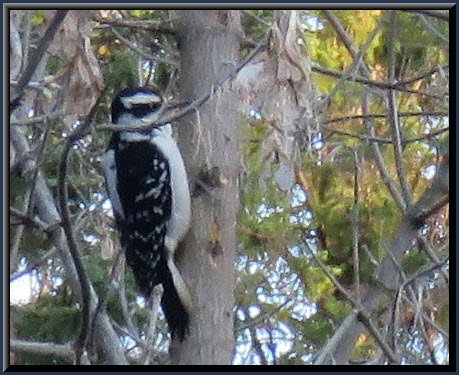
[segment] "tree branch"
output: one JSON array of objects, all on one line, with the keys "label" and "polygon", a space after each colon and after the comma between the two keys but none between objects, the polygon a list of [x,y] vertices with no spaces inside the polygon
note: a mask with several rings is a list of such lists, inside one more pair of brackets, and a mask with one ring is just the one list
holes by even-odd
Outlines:
[{"label": "tree branch", "polygon": [[10,56],[10,79],[16,79],[21,69],[23,62],[23,48],[20,36],[11,18],[10,18],[9,22],[10,30],[9,36],[10,48],[11,53]]},{"label": "tree branch", "polygon": [[[440,100],[444,100],[444,96],[429,93],[418,90],[415,90],[406,88],[404,82],[402,81],[396,83],[392,83],[381,81],[376,81],[369,79],[356,75],[344,79],[347,81],[360,83],[379,88],[384,89],[392,89],[398,91],[410,93],[422,96],[429,98]],[[330,76],[336,78],[340,79],[343,77],[343,73],[339,71],[336,71],[325,68],[316,64],[312,64],[310,69],[314,72]]]},{"label": "tree branch", "polygon": [[11,339],[10,342],[10,349],[16,351],[30,354],[39,355],[49,355],[63,359],[67,361],[72,362],[74,357],[74,351],[70,344],[58,344],[43,342],[35,342],[23,340]]},{"label": "tree branch", "polygon": [[[338,122],[347,121],[359,120],[370,119],[378,119],[376,118],[386,119],[388,114],[368,114],[366,115],[352,115],[340,117],[337,117],[325,120],[321,124],[326,125]],[[398,118],[409,117],[414,117],[421,116],[425,117],[429,116],[436,117],[445,117],[449,116],[449,112],[437,111],[430,112],[402,112],[398,113]],[[441,132],[445,131],[446,128],[441,130]]]},{"label": "tree branch", "polygon": [[449,14],[449,10],[445,11],[427,10],[403,10],[404,12],[415,13],[424,15],[438,19],[444,21],[448,21],[449,23],[450,18]]},{"label": "tree branch", "polygon": [[177,68],[180,65],[174,60],[166,59],[149,53],[144,51],[142,48],[140,48],[123,36],[113,27],[110,26],[110,29],[113,34],[130,49],[138,54],[147,60],[154,61],[156,61],[170,65]]},{"label": "tree branch", "polygon": [[22,75],[18,82],[16,89],[16,93],[15,98],[11,101],[15,101],[22,97],[25,88],[31,79],[42,58],[54,36],[59,26],[62,22],[69,10],[57,10],[52,20],[40,41],[35,51],[31,57]]},{"label": "tree branch", "polygon": [[[384,183],[402,212],[406,212],[406,206],[395,182],[390,175],[385,165],[383,157],[379,146],[377,142],[372,141],[371,144],[374,159],[376,163],[381,176]],[[364,121],[366,131],[371,137],[375,137],[375,132],[373,124],[371,124],[369,118]],[[362,107],[363,115],[366,116],[368,109],[368,92],[364,90]]]},{"label": "tree branch", "polygon": [[58,198],[61,211],[62,221],[62,225],[68,244],[69,250],[73,260],[80,284],[82,297],[82,317],[79,337],[75,344],[76,365],[80,364],[81,359],[86,343],[90,326],[91,316],[91,306],[90,283],[83,264],[80,257],[78,247],[74,238],[70,220],[70,214],[68,208],[68,195],[66,181],[67,176],[68,156],[75,142],[83,137],[87,133],[91,121],[102,98],[101,94],[92,108],[84,122],[80,127],[76,128],[74,132],[69,136],[63,151],[59,165],[58,188]]},{"label": "tree branch", "polygon": [[[406,177],[407,175],[403,155],[402,143],[401,138],[395,93],[393,89],[388,90],[388,99],[389,119],[392,138],[393,142],[394,156],[396,169],[402,192],[404,200],[404,205],[409,208],[412,200],[411,195],[411,188]],[[389,54],[388,62],[389,64],[389,82],[395,82],[395,67],[396,63],[395,58],[395,40],[397,29],[397,15],[396,11],[390,11],[390,31]]]},{"label": "tree branch", "polygon": [[148,20],[134,19],[130,20],[124,19],[115,19],[106,17],[102,17],[94,13],[91,16],[92,20],[99,23],[104,25],[108,25],[112,27],[123,27],[153,31],[157,31],[163,33],[175,35],[176,31],[172,24],[172,20],[160,20],[162,21]]}]

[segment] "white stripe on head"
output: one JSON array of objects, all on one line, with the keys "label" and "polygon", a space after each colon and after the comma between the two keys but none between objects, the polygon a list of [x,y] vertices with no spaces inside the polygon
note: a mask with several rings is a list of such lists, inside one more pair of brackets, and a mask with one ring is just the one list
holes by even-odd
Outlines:
[{"label": "white stripe on head", "polygon": [[158,95],[154,93],[151,93],[141,92],[132,96],[124,97],[120,97],[120,99],[122,103],[126,108],[130,109],[133,105],[142,104],[161,104],[162,102],[162,98]]}]

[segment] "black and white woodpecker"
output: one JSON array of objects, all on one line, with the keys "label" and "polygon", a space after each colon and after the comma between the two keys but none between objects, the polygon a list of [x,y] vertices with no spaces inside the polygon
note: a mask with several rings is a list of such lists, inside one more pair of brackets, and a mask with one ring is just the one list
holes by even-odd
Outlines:
[{"label": "black and white woodpecker", "polygon": [[[105,173],[107,189],[111,200],[122,247],[125,253],[127,262],[132,269],[139,291],[148,299],[155,285],[162,284],[164,290],[161,303],[172,337],[176,336],[182,341],[188,328],[191,299],[186,286],[174,262],[174,253],[180,240],[185,236],[190,224],[190,192],[184,162],[177,144],[172,135],[172,129],[170,123],[144,131],[125,131],[113,132],[108,148],[102,159],[102,163]],[[151,119],[163,104],[163,99],[158,93],[146,88],[136,88],[122,90],[114,99],[111,106],[112,124],[117,125],[131,125],[140,123],[151,123]]]}]

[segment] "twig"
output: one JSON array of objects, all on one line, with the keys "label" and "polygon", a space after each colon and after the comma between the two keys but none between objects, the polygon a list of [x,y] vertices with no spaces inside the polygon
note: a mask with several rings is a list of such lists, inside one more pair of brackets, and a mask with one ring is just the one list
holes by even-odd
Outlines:
[{"label": "twig", "polygon": [[81,364],[81,358],[86,344],[90,323],[91,305],[90,283],[83,264],[79,254],[79,250],[74,237],[70,221],[70,214],[68,208],[68,196],[66,180],[69,154],[75,142],[81,138],[87,133],[91,121],[101,100],[102,96],[101,94],[92,108],[83,124],[79,127],[69,136],[64,148],[59,166],[58,187],[58,197],[62,220],[62,225],[68,244],[69,249],[78,277],[81,288],[82,302],[82,317],[81,321],[80,334],[75,344],[76,365]]},{"label": "twig", "polygon": [[[324,14],[327,19],[331,24],[337,33],[339,37],[351,55],[354,61],[356,61],[359,59],[357,50],[354,46],[352,40],[349,36],[341,23],[332,10],[323,10]],[[370,71],[366,64],[362,64],[362,69],[366,75],[369,75]],[[379,29],[379,25],[372,33],[373,36],[368,39],[372,41],[375,35],[375,31]],[[368,46],[364,49],[366,49],[370,46]]]},{"label": "twig", "polygon": [[248,328],[252,326],[256,326],[265,321],[269,318],[281,311],[286,305],[292,301],[292,299],[291,298],[287,298],[287,300],[279,305],[274,310],[269,312],[265,312],[256,317],[255,319],[244,324],[239,325],[239,330],[244,330],[242,329]]},{"label": "twig", "polygon": [[[403,153],[400,130],[399,121],[397,114],[397,108],[395,96],[395,91],[389,88],[388,95],[389,119],[392,136],[396,169],[402,192],[405,206],[409,209],[411,206],[412,201],[411,194],[411,188],[408,183],[405,165],[403,157]],[[390,27],[389,58],[389,82],[395,82],[395,67],[396,63],[395,58],[395,39],[397,31],[397,15],[396,11],[390,11]]]},{"label": "twig", "polygon": [[44,263],[45,261],[56,253],[57,249],[56,247],[53,247],[45,253],[40,259],[34,262],[23,271],[17,273],[10,276],[10,280],[9,278],[10,283],[26,275],[34,270]]},{"label": "twig", "polygon": [[137,46],[119,33],[115,28],[110,26],[110,29],[112,33],[116,36],[116,38],[123,42],[127,47],[135,52],[147,60],[154,61],[156,61],[170,65],[176,68],[180,66],[179,65],[176,61],[160,57],[161,56],[154,55],[147,52]]},{"label": "twig", "polygon": [[47,121],[53,121],[61,117],[62,117],[63,113],[60,111],[56,112],[52,112],[45,115],[37,116],[29,118],[24,119],[20,121],[12,121],[10,122],[10,126],[29,126],[43,123]]},{"label": "twig", "polygon": [[249,328],[250,332],[252,341],[252,346],[257,354],[259,355],[261,363],[261,365],[268,365],[268,361],[265,354],[262,349],[261,343],[257,336],[256,330],[253,326]]},{"label": "twig", "polygon": [[378,329],[365,313],[362,311],[357,312],[357,320],[364,324],[367,329],[372,335],[385,354],[388,358],[391,364],[399,364],[400,360],[397,356],[383,339],[379,333]]},{"label": "twig", "polygon": [[335,277],[322,262],[314,253],[307,242],[308,241],[303,241],[303,242],[309,253],[321,269],[337,288],[343,295],[353,306],[357,310],[356,315],[357,320],[361,321],[380,346],[381,348],[392,363],[399,363],[399,360],[395,354],[387,344],[385,343],[377,329],[371,321],[360,302],[355,300],[339,281]]},{"label": "twig", "polygon": [[[44,151],[47,138],[51,127],[47,126],[43,138],[42,142],[40,144],[37,156],[35,158],[34,163],[34,167],[32,171],[32,175],[30,179],[30,187],[24,201],[24,205],[26,208],[26,216],[32,216],[32,212],[34,207],[35,192],[36,186],[39,170],[39,164],[43,156]],[[11,250],[11,264],[15,264],[17,260],[17,254],[22,237],[24,228],[22,225],[17,230],[15,234]]]},{"label": "twig", "polygon": [[[359,76],[355,75],[355,76],[344,79],[347,81],[356,82],[383,89],[392,89],[398,91],[410,93],[422,96],[429,98],[440,100],[444,100],[444,96],[429,93],[418,90],[415,90],[406,88],[402,81],[394,83],[392,83],[381,81],[376,81]],[[316,64],[312,64],[310,69],[314,72],[330,76],[335,78],[342,79],[343,73],[339,71],[336,71],[325,68]]]},{"label": "twig", "polygon": [[423,14],[419,14],[419,12],[417,15],[418,17],[433,33],[434,34],[442,41],[447,44],[449,44],[449,38],[442,33],[434,26],[429,22]]},{"label": "twig", "polygon": [[[393,197],[398,206],[402,212],[406,212],[406,206],[395,182],[390,175],[385,165],[384,161],[379,145],[375,142],[371,142],[373,152],[373,156],[383,181],[389,191]],[[368,109],[368,94],[367,90],[364,90],[362,107],[363,115],[366,117]],[[370,120],[366,118],[364,122],[367,133],[372,137],[376,136],[375,135],[374,127],[370,122]]]},{"label": "twig", "polygon": [[159,21],[149,20],[143,20],[137,19],[133,20],[119,19],[115,19],[106,17],[102,17],[96,14],[91,15],[92,20],[105,25],[120,27],[124,27],[138,29],[153,31],[157,31],[163,33],[175,35],[177,31],[172,27],[167,25],[172,24],[173,20],[163,20]]},{"label": "twig", "polygon": [[[425,216],[434,212],[432,208],[438,208],[440,205],[449,194],[449,157],[447,153],[444,157],[437,174],[430,185],[413,207],[410,213],[406,213],[398,231],[390,247],[390,252],[391,256],[386,256],[381,262],[376,274],[377,279],[369,285],[367,290],[362,298],[362,305],[364,305],[369,313],[373,312],[378,308],[380,299],[388,289],[393,290],[392,285],[397,284],[398,290],[398,271],[394,266],[393,257],[400,263],[404,256],[407,249],[411,248],[413,238],[415,238],[418,232],[418,224]],[[330,358],[340,364],[347,363],[352,348],[362,331],[361,325],[356,322],[356,313],[352,311],[335,332],[322,351],[315,364],[326,364],[331,362]],[[437,330],[448,337],[448,333],[441,329],[438,325],[434,326]],[[423,314],[423,317],[429,324],[436,323],[431,321],[427,315]]]},{"label": "twig", "polygon": [[122,326],[115,320],[113,318],[109,318],[111,319],[111,323],[115,329],[119,331],[121,334],[129,336],[132,340],[134,340],[136,345],[141,348],[145,350],[145,345],[141,338],[137,335],[133,335],[133,333]]},{"label": "twig", "polygon": [[9,35],[10,51],[10,79],[16,79],[19,73],[24,60],[23,44],[22,44],[20,35],[12,19],[10,17],[9,23],[10,31]]},{"label": "twig", "polygon": [[443,260],[437,263],[432,264],[418,271],[405,281],[400,288],[402,289],[413,283],[417,279],[425,276],[435,271],[444,267],[449,261],[449,256]]},{"label": "twig", "polygon": [[[384,138],[376,137],[369,136],[364,134],[353,133],[333,128],[326,126],[325,125],[323,129],[333,134],[337,134],[368,141],[386,144],[393,144],[393,140]],[[447,127],[424,135],[416,138],[402,139],[402,145],[404,146],[408,144],[420,141],[427,140],[431,139],[448,131],[449,131],[449,127]]]},{"label": "twig", "polygon": [[[424,312],[422,314],[422,318],[433,328],[439,332],[445,339],[445,340],[449,341],[449,336],[448,332],[447,332],[434,321]],[[406,296],[404,295],[401,297],[407,302],[413,305],[415,304]]]},{"label": "twig", "polygon": [[[416,280],[429,274],[439,269],[441,270],[449,261],[449,257],[440,262],[425,267],[414,274],[410,278],[406,278],[406,276],[403,270],[400,265],[398,266],[401,274],[403,278],[403,282],[398,289],[392,308],[392,333],[391,337],[393,341],[392,346],[395,350],[396,346],[397,330],[399,318],[400,313],[399,312],[402,298],[404,290],[408,287],[411,298],[410,301],[415,305],[417,310],[421,308],[417,302],[412,302],[416,300],[414,292],[411,288],[411,284],[415,282]],[[421,314],[425,315],[424,313]]]},{"label": "twig", "polygon": [[69,10],[57,10],[52,20],[40,41],[35,51],[31,57],[24,71],[19,80],[17,85],[16,90],[15,100],[22,97],[25,88],[29,82],[32,77],[42,58],[54,36],[59,26],[64,19]]},{"label": "twig", "polygon": [[149,308],[150,315],[148,328],[145,341],[144,355],[141,361],[142,365],[149,365],[150,363],[152,352],[153,352],[152,347],[153,341],[155,336],[157,319],[158,315],[158,311],[160,306],[161,296],[164,293],[163,288],[160,284],[154,287],[153,292],[150,299]]},{"label": "twig", "polygon": [[[367,72],[367,68],[365,66],[363,57],[367,51],[370,46],[372,41],[381,30],[381,26],[379,23],[378,26],[374,29],[365,42],[359,52],[353,55],[353,62],[349,68],[345,71],[344,71],[342,76],[338,82],[330,91],[322,101],[324,104],[329,102],[331,97],[335,94],[340,86],[344,82],[349,78],[354,76],[356,71],[360,69],[362,65]],[[353,52],[355,50],[352,46]],[[329,12],[328,10],[324,12]]]},{"label": "twig", "polygon": [[358,151],[354,151],[354,205],[352,213],[352,218],[351,223],[352,227],[353,249],[353,261],[354,283],[356,289],[357,297],[357,302],[360,303],[361,294],[360,285],[360,278],[359,255],[359,234],[360,230],[359,205],[359,193],[360,171],[360,163]]},{"label": "twig", "polygon": [[135,338],[137,342],[143,342],[139,335],[133,323],[131,316],[129,312],[128,304],[126,294],[126,290],[124,278],[124,271],[121,275],[122,279],[120,283],[120,287],[118,293],[120,300],[120,304],[123,317],[131,336]]},{"label": "twig", "polygon": [[446,65],[442,65],[435,67],[428,71],[424,73],[422,73],[412,78],[404,80],[398,82],[398,85],[407,85],[426,78],[440,71],[445,71],[443,70],[449,69],[449,64],[444,64]]},{"label": "twig", "polygon": [[402,10],[405,12],[416,13],[421,14],[438,19],[444,21],[448,21],[448,23],[450,19],[449,14],[449,10],[447,11],[426,10],[425,10]]},{"label": "twig", "polygon": [[423,319],[420,319],[419,322],[421,329],[420,329],[425,345],[427,348],[430,358],[431,361],[433,365],[438,365],[438,362],[435,355],[435,351],[434,346],[429,337],[427,329]]},{"label": "twig", "polygon": [[[326,125],[338,122],[358,120],[368,119],[387,118],[387,114],[369,114],[365,115],[351,115],[333,118],[325,120],[321,124]],[[420,116],[425,117],[429,116],[434,117],[445,117],[449,116],[449,112],[435,111],[430,112],[402,112],[398,113],[398,118],[409,117],[416,117]]]},{"label": "twig", "polygon": [[[23,237],[24,231],[24,225],[20,225],[16,230],[13,237],[11,244],[10,253],[10,268],[12,269],[16,267],[16,264],[18,260],[18,257],[19,247]],[[24,200],[23,204],[26,210],[29,206],[30,198],[31,194],[27,194],[24,198]],[[28,189],[32,191],[32,188]]]},{"label": "twig", "polygon": [[68,157],[73,144],[71,141],[68,141],[64,149],[61,160],[59,170],[59,203],[61,211],[62,221],[62,226],[67,239],[69,250],[71,254],[78,277],[81,288],[82,300],[82,317],[81,321],[80,334],[76,342],[75,347],[76,364],[79,365],[81,361],[81,357],[83,353],[86,342],[90,321],[90,288],[88,278],[83,264],[80,257],[78,248],[73,235],[70,220],[70,216],[67,205],[68,197],[66,186],[67,167]]},{"label": "twig", "polygon": [[[440,261],[436,253],[432,248],[425,238],[421,235],[419,235],[418,238],[418,242],[420,247],[429,257],[434,263],[439,263]],[[441,269],[440,271],[445,279],[448,284],[449,282],[449,275]],[[445,245],[449,246],[449,240],[447,244]]]},{"label": "twig", "polygon": [[32,354],[39,355],[51,355],[55,357],[61,358],[68,361],[73,361],[73,357],[74,353],[72,348],[70,344],[58,344],[43,342],[35,342],[15,339],[11,339],[10,344],[11,350]]},{"label": "twig", "polygon": [[93,340],[94,336],[93,335],[95,331],[95,326],[98,314],[105,308],[108,301],[108,298],[112,289],[112,282],[114,278],[117,267],[118,269],[119,262],[121,258],[122,251],[123,250],[119,249],[116,256],[110,273],[109,278],[104,291],[99,299],[98,303],[92,317],[91,325],[91,329],[89,333],[89,338],[88,340],[90,347],[93,345]]}]

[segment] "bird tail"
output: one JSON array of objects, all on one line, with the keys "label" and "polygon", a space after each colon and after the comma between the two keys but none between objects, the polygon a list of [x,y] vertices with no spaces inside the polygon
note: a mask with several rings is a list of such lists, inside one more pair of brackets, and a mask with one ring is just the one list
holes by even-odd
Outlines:
[{"label": "bird tail", "polygon": [[186,302],[182,302],[179,292],[174,284],[174,279],[172,273],[167,266],[164,275],[164,279],[162,280],[163,290],[164,288],[161,305],[173,339],[176,335],[182,342],[189,329],[189,312],[186,305]]}]

